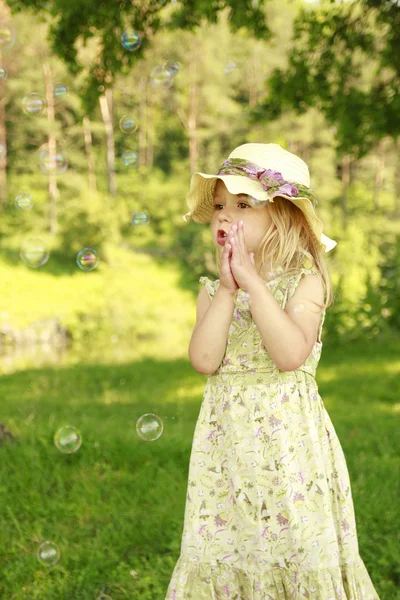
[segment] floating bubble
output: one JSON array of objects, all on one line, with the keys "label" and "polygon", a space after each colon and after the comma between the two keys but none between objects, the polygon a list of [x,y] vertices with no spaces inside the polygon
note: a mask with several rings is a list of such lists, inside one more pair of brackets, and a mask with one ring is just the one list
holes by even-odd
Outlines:
[{"label": "floating bubble", "polygon": [[39,93],[31,93],[23,98],[22,103],[22,107],[25,114],[30,115],[34,115],[43,114],[45,107],[45,103],[44,99],[40,97]]},{"label": "floating bubble", "polygon": [[43,144],[39,150],[39,166],[43,173],[48,174],[53,173],[60,174],[65,172],[68,166],[68,162],[66,158],[62,149],[56,146],[54,150],[54,154],[51,153],[50,148],[48,144]]},{"label": "floating bubble", "polygon": [[76,263],[80,269],[86,272],[94,270],[98,266],[99,262],[98,254],[94,249],[88,248],[84,248],[78,252],[76,259]]},{"label": "floating bubble", "polygon": [[28,266],[34,268],[38,268],[44,265],[48,261],[49,257],[49,252],[46,245],[42,240],[35,238],[28,238],[22,245],[20,251],[20,256],[24,263]]},{"label": "floating bubble", "polygon": [[154,441],[158,439],[161,435],[163,431],[163,425],[161,419],[157,415],[149,413],[144,415],[138,419],[136,426],[136,430],[138,435],[142,440],[147,441]]},{"label": "floating bubble", "polygon": [[4,80],[7,79],[8,75],[8,72],[6,68],[2,67],[0,67],[0,80]]},{"label": "floating bubble", "polygon": [[132,151],[126,151],[122,153],[121,157],[123,161],[126,166],[133,167],[137,166],[138,162],[138,156],[136,152]]},{"label": "floating bubble", "polygon": [[53,566],[59,561],[60,557],[60,551],[57,545],[50,541],[44,541],[39,547],[37,551],[37,558],[42,565],[47,566]]},{"label": "floating bubble", "polygon": [[25,192],[23,192],[15,197],[15,206],[20,210],[25,212],[31,210],[33,206],[33,202],[32,197],[29,193]]},{"label": "floating bubble", "polygon": [[0,52],[6,52],[11,49],[14,45],[16,40],[16,34],[15,29],[8,23],[0,20]]},{"label": "floating bubble", "polygon": [[152,69],[150,74],[150,78],[151,84],[155,87],[170,87],[173,78],[171,70],[162,66],[157,66]]},{"label": "floating bubble", "polygon": [[55,97],[59,98],[65,96],[67,93],[68,89],[66,85],[62,83],[56,83],[53,90],[54,94]]},{"label": "floating bubble", "polygon": [[233,73],[237,66],[237,64],[234,60],[230,60],[225,64],[224,69],[225,73]]},{"label": "floating bubble", "polygon": [[144,212],[142,213],[132,213],[131,224],[134,225],[146,224],[150,222],[150,219],[148,214]]},{"label": "floating bubble", "polygon": [[7,150],[5,146],[1,144],[0,145],[0,160],[1,160],[6,156],[7,152]]},{"label": "floating bubble", "polygon": [[247,200],[252,207],[255,208],[261,208],[267,205],[269,201],[268,199],[264,200],[259,200],[249,195],[247,196]]},{"label": "floating bubble", "polygon": [[62,452],[68,454],[75,452],[80,448],[82,441],[81,435],[78,429],[73,426],[68,425],[60,428],[56,433],[54,437],[54,442],[57,448]]},{"label": "floating bubble", "polygon": [[120,129],[125,133],[129,134],[135,132],[138,128],[138,124],[136,120],[132,117],[127,115],[125,115],[120,119],[119,126],[120,124]]},{"label": "floating bubble", "polygon": [[120,40],[123,47],[127,50],[132,52],[138,50],[141,45],[141,37],[139,33],[134,31],[132,32],[126,31],[122,33]]},{"label": "floating bubble", "polygon": [[163,68],[163,69],[167,69],[170,73],[172,77],[176,76],[181,67],[181,63],[177,61],[169,60],[164,63]]}]

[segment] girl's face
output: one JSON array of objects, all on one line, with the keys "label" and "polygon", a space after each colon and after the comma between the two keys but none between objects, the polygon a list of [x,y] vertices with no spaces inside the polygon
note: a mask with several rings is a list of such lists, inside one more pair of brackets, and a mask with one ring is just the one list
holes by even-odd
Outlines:
[{"label": "girl's face", "polygon": [[246,245],[249,252],[256,252],[267,228],[269,227],[271,221],[268,211],[268,205],[261,206],[256,208],[251,206],[247,194],[242,194],[234,195],[229,192],[222,180],[218,179],[214,192],[214,211],[211,223],[212,238],[215,245],[222,251],[224,246],[217,242],[218,229],[222,229],[228,234],[232,225],[237,224],[239,220],[243,220],[243,232]]}]

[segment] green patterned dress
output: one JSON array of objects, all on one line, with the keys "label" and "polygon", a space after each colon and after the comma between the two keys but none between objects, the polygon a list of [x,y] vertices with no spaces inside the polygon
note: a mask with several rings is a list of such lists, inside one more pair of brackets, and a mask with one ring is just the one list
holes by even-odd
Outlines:
[{"label": "green patterned dress", "polygon": [[[250,312],[246,293],[239,288],[235,297],[235,306],[223,360],[216,372],[208,377],[195,430],[190,460],[181,553],[173,571],[165,600],[380,600],[359,552],[349,474],[344,454],[332,423],[319,394],[315,376],[322,349],[321,333],[326,311],[322,315],[317,341],[305,363],[295,371],[281,371],[276,367],[265,348]],[[314,269],[302,269],[296,275],[284,275],[265,283],[283,309],[304,274],[319,272]],[[201,277],[200,282],[213,298],[220,281]]]}]

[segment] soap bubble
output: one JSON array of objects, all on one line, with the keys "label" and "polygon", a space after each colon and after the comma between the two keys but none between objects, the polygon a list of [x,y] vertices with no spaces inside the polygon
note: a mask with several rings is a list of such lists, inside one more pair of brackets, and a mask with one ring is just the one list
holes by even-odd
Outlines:
[{"label": "soap bubble", "polygon": [[269,200],[268,199],[264,200],[260,200],[249,195],[247,196],[247,200],[252,207],[255,208],[261,208],[265,206],[269,203]]},{"label": "soap bubble", "polygon": [[138,162],[138,156],[136,152],[132,151],[126,151],[122,153],[121,157],[123,161],[126,166],[133,167],[137,166]]},{"label": "soap bubble", "polygon": [[0,67],[0,80],[4,80],[7,79],[8,75],[8,72],[6,68],[2,67]]},{"label": "soap bubble", "polygon": [[0,20],[0,52],[6,52],[11,49],[14,45],[16,40],[16,33],[13,27],[8,23]]},{"label": "soap bubble", "polygon": [[128,115],[124,115],[120,120],[119,125],[120,125],[120,129],[125,133],[129,134],[135,132],[138,128],[138,124],[136,120],[132,117]]},{"label": "soap bubble", "polygon": [[44,99],[40,97],[38,93],[33,92],[24,97],[22,101],[22,107],[25,114],[30,115],[34,115],[43,114],[45,107],[45,103]]},{"label": "soap bubble", "polygon": [[0,145],[0,160],[1,160],[6,156],[7,152],[7,150],[5,146],[1,144]]},{"label": "soap bubble", "polygon": [[154,441],[158,439],[161,435],[163,431],[163,425],[161,419],[157,415],[149,413],[144,415],[138,419],[136,426],[136,430],[138,435],[142,440],[147,441]]},{"label": "soap bubble", "polygon": [[43,173],[48,174],[53,173],[60,174],[65,172],[68,166],[68,162],[66,158],[62,149],[56,146],[53,157],[51,154],[50,149],[48,144],[43,144],[39,150],[39,165]]},{"label": "soap bubble", "polygon": [[98,266],[99,260],[97,252],[93,249],[89,248],[84,248],[78,252],[76,259],[76,263],[80,269],[86,272],[94,270]]},{"label": "soap bubble", "polygon": [[56,83],[53,89],[54,95],[55,97],[59,98],[65,96],[67,93],[68,89],[66,85],[62,83]]},{"label": "soap bubble", "polygon": [[166,87],[166,88],[170,87],[173,78],[171,70],[166,67],[161,66],[157,66],[152,69],[150,76],[150,81],[154,87]]},{"label": "soap bubble", "polygon": [[31,210],[33,206],[33,202],[32,197],[29,193],[25,192],[23,192],[15,197],[15,206],[20,210],[25,212]]},{"label": "soap bubble", "polygon": [[47,566],[53,566],[59,561],[60,557],[60,551],[56,544],[50,541],[44,541],[39,547],[37,551],[37,558],[42,565]]},{"label": "soap bubble", "polygon": [[141,37],[139,33],[134,31],[124,31],[121,36],[120,40],[123,47],[127,50],[133,52],[140,48],[141,44]]},{"label": "soap bubble", "polygon": [[38,268],[44,265],[48,261],[49,257],[49,252],[46,245],[42,240],[35,238],[29,238],[21,245],[20,256],[24,263],[28,266],[34,268]]},{"label": "soap bubble", "polygon": [[150,222],[150,219],[147,213],[143,212],[144,213],[132,213],[132,216],[131,221],[132,225],[136,225],[145,224]]},{"label": "soap bubble", "polygon": [[176,75],[181,67],[181,63],[177,61],[169,60],[164,63],[163,68],[163,69],[167,69],[170,73],[172,77],[176,76]]},{"label": "soap bubble", "polygon": [[81,435],[78,429],[73,426],[68,425],[60,428],[56,433],[54,437],[54,442],[57,448],[62,452],[68,454],[75,452],[80,448],[82,441]]},{"label": "soap bubble", "polygon": [[224,69],[225,73],[233,73],[237,66],[237,64],[234,60],[230,60],[225,64]]}]

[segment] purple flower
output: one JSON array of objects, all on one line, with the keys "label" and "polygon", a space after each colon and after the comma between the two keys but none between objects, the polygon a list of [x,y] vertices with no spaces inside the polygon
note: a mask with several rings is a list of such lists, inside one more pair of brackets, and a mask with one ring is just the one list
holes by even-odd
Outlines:
[{"label": "purple flower", "polygon": [[273,196],[281,194],[285,194],[291,196],[297,196],[298,192],[298,190],[296,186],[289,184],[291,183],[285,183],[287,184],[281,186],[276,192],[274,192]]}]

